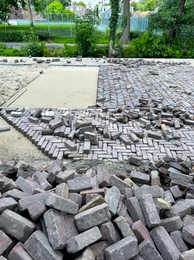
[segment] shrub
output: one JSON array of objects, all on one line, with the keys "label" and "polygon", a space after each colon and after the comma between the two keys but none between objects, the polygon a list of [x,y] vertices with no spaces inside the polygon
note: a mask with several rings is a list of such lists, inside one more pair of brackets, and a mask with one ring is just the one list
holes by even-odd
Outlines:
[{"label": "shrub", "polygon": [[18,49],[10,48],[6,48],[1,42],[0,45],[0,56],[20,56],[21,54],[21,53]]}]

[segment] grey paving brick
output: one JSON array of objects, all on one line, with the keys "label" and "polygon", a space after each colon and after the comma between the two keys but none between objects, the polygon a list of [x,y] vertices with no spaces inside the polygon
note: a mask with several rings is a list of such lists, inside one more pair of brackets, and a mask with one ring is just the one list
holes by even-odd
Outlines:
[{"label": "grey paving brick", "polygon": [[182,230],[183,237],[185,241],[192,245],[194,245],[194,227],[191,223],[190,225],[184,226]]},{"label": "grey paving brick", "polygon": [[138,245],[136,240],[133,236],[129,236],[125,238],[110,246],[105,249],[105,254],[106,260],[116,260],[121,259],[125,260],[130,259],[138,254]]},{"label": "grey paving brick", "polygon": [[181,231],[179,230],[178,230],[171,232],[170,235],[171,238],[181,253],[182,253],[188,250],[188,247],[183,239],[183,236]]},{"label": "grey paving brick", "polygon": [[10,209],[10,210],[14,209],[17,205],[17,201],[12,198],[0,198],[0,212],[1,212],[5,209]]},{"label": "grey paving brick", "polygon": [[117,217],[115,220],[114,218],[114,223],[122,236],[125,237],[130,236],[134,236],[136,238],[131,228],[130,227],[129,223],[127,221],[124,216],[121,216]]},{"label": "grey paving brick", "polygon": [[94,227],[72,238],[67,241],[67,252],[71,253],[75,253],[81,250],[89,245],[94,243],[99,240],[102,236],[100,231],[98,227]]},{"label": "grey paving brick", "polygon": [[46,179],[42,174],[41,172],[37,172],[33,174],[32,178],[41,186],[43,190],[48,190],[52,188],[52,186]]},{"label": "grey paving brick", "polygon": [[61,171],[57,174],[55,179],[56,183],[60,183],[67,182],[69,180],[74,179],[76,175],[76,171],[74,170],[64,170],[66,171]]},{"label": "grey paving brick", "polygon": [[77,178],[70,180],[67,181],[67,183],[69,187],[70,192],[79,192],[85,190],[91,189],[93,187],[92,178],[88,177],[77,177]]},{"label": "grey paving brick", "polygon": [[154,198],[163,198],[164,191],[163,190],[161,187],[155,186],[144,185],[134,190],[134,195],[139,199],[143,196],[141,195],[148,194],[152,194],[150,195]]},{"label": "grey paving brick", "polygon": [[110,220],[111,217],[108,206],[106,203],[103,203],[103,204],[96,206],[92,208],[79,213],[75,216],[75,220],[78,230],[81,232],[104,223]]},{"label": "grey paving brick", "polygon": [[192,250],[189,250],[185,252],[181,253],[180,258],[180,260],[193,260],[194,258],[194,249],[190,249]]},{"label": "grey paving brick", "polygon": [[109,221],[99,226],[100,230],[100,231],[102,235],[102,240],[105,240],[112,244],[120,240],[121,238],[121,237],[118,232],[117,230],[111,221]]},{"label": "grey paving brick", "polygon": [[33,221],[37,221],[35,220],[39,219],[39,217],[43,215],[46,210],[47,210],[45,205],[43,201],[41,200],[42,201],[38,201],[33,204],[32,205],[28,207],[28,212],[30,217]]},{"label": "grey paving brick", "polygon": [[67,213],[75,215],[78,211],[79,206],[78,204],[74,202],[69,199],[66,199],[59,196],[55,194],[51,193],[49,193],[48,197],[45,201],[45,204],[48,206],[61,211]]},{"label": "grey paving brick", "polygon": [[163,219],[161,221],[161,226],[163,226],[166,230],[168,233],[174,231],[181,229],[183,226],[182,220],[181,220],[180,216],[174,216],[174,217]]},{"label": "grey paving brick", "polygon": [[117,212],[117,211],[120,199],[120,192],[118,188],[114,186],[109,189],[107,189],[105,196],[105,200],[108,205],[110,211],[114,216]]},{"label": "grey paving brick", "polygon": [[19,200],[18,205],[18,206],[20,210],[20,211],[24,211],[25,210],[36,202],[39,201],[45,201],[47,198],[49,194],[49,192],[41,192],[43,193],[36,194],[29,196],[27,196]]},{"label": "grey paving brick", "polygon": [[159,227],[155,227],[150,233],[157,247],[159,252],[163,258],[163,259],[168,260],[178,260],[180,256],[180,253],[178,249],[174,243],[170,236],[167,232],[164,227],[160,226]]},{"label": "grey paving brick", "polygon": [[62,254],[58,252],[53,250],[46,236],[41,231],[37,230],[32,234],[24,244],[24,247],[25,249],[31,257],[35,260],[45,259],[50,260],[62,260],[63,258]]},{"label": "grey paving brick", "polygon": [[159,225],[161,221],[159,216],[155,205],[152,196],[149,194],[144,194],[140,199],[140,203],[146,223],[148,227],[148,228],[152,228]]},{"label": "grey paving brick", "polygon": [[166,214],[170,217],[176,216],[180,216],[182,219],[185,215],[190,214],[191,214],[191,209],[189,204],[185,201],[178,201],[177,203],[170,208]]},{"label": "grey paving brick", "polygon": [[100,195],[95,194],[97,195],[95,196],[84,205],[79,209],[79,213],[94,207],[102,204],[105,203],[105,199]]},{"label": "grey paving brick", "polygon": [[18,214],[8,209],[5,209],[0,215],[0,229],[2,230],[9,235],[17,239],[22,242],[25,242],[35,229],[35,224],[29,220]]},{"label": "grey paving brick", "polygon": [[56,186],[56,190],[55,191],[56,195],[57,195],[64,198],[68,199],[69,197],[69,188],[67,184],[68,183],[60,183],[60,184]]},{"label": "grey paving brick", "polygon": [[127,207],[128,211],[134,222],[138,221],[139,220],[140,220],[145,223],[145,218],[144,218],[142,210],[138,200],[136,197],[132,197],[128,199],[126,199],[125,203]]},{"label": "grey paving brick", "polygon": [[150,242],[146,240],[144,240],[139,246],[139,252],[141,256],[142,256],[144,260],[163,260],[163,259],[159,253],[156,249],[157,248],[154,248]]},{"label": "grey paving brick", "polygon": [[1,230],[0,231],[0,255],[2,255],[6,249],[8,249],[11,244],[12,244],[12,240]]},{"label": "grey paving brick", "polygon": [[33,260],[31,256],[27,253],[23,247],[23,244],[20,242],[18,242],[15,246],[10,252],[8,256],[8,259],[11,260]]},{"label": "grey paving brick", "polygon": [[130,175],[131,179],[135,182],[141,183],[144,184],[149,184],[150,182],[150,175],[148,174],[137,171],[132,171]]}]

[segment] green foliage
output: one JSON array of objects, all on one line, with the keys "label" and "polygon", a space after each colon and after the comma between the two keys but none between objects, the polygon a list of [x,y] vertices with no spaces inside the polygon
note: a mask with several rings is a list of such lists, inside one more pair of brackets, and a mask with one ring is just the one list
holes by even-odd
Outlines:
[{"label": "green foliage", "polygon": [[55,14],[62,14],[63,12],[63,8],[64,10],[63,6],[60,1],[56,0],[55,0],[49,4],[46,8],[46,11],[50,14],[54,15]]},{"label": "green foliage", "polygon": [[157,13],[154,13],[149,16],[149,29],[150,31],[157,30],[161,30],[165,35],[166,33],[169,37],[169,41],[172,41],[174,37],[175,37],[179,36],[182,31],[185,31],[190,32],[194,30],[194,1],[192,0],[163,0],[161,4]]},{"label": "green foliage", "polygon": [[136,9],[134,10],[142,11],[140,12],[145,11],[154,11],[158,6],[161,2],[162,1],[156,0],[141,0],[138,2],[132,2],[131,5],[132,6]]},{"label": "green foliage", "polygon": [[111,0],[111,8],[112,12],[111,13],[109,26],[110,28],[110,41],[111,39],[114,43],[116,37],[116,33],[118,22],[119,5],[119,0]]},{"label": "green foliage", "polygon": [[21,54],[20,50],[14,49],[13,48],[9,48],[9,49],[5,47],[1,42],[0,45],[0,56],[20,56]]},{"label": "green foliage", "polygon": [[39,43],[39,40],[37,35],[35,35],[34,28],[31,27],[29,32],[27,35],[24,31],[22,34],[23,40],[26,44],[21,49],[23,55],[26,56],[31,56],[33,57],[38,56],[42,56],[43,52],[42,47]]},{"label": "green foliage", "polygon": [[[48,1],[42,0],[34,0],[34,5],[36,12],[41,13],[43,13],[47,6],[45,5],[48,5],[52,3],[54,1],[52,0],[46,0]],[[72,0],[60,0],[58,1],[62,4],[63,8],[65,8],[70,5],[71,1]]]},{"label": "green foliage", "polygon": [[17,8],[16,9],[20,6],[25,7],[26,3],[26,1],[24,0],[1,0],[0,3],[0,21],[2,20],[4,22],[8,22],[10,12],[10,8],[13,7]]},{"label": "green foliage", "polygon": [[174,38],[173,42],[169,46],[168,40],[169,39],[163,36],[151,35],[147,34],[149,33],[144,33],[143,35],[138,38],[134,39],[128,46],[124,47],[122,54],[122,57],[143,58],[193,58],[194,56],[194,37],[193,39],[188,37],[178,37]]},{"label": "green foliage", "polygon": [[92,56],[95,46],[97,42],[97,31],[95,25],[95,18],[92,12],[88,12],[85,16],[81,17],[77,17],[75,21],[76,25],[76,42],[78,46],[78,51],[79,55],[82,55],[83,57]]}]

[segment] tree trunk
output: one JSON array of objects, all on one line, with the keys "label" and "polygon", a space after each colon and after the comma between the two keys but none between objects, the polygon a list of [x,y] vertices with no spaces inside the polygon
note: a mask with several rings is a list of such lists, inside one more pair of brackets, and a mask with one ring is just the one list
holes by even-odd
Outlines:
[{"label": "tree trunk", "polygon": [[111,39],[109,43],[109,58],[111,58],[115,57],[116,53],[114,46],[114,41]]},{"label": "tree trunk", "polygon": [[30,0],[27,0],[27,8],[30,18],[30,24],[33,28],[34,26],[33,19],[31,5]]},{"label": "tree trunk", "polygon": [[130,0],[122,0],[124,1],[123,4],[123,16],[124,26],[121,37],[119,42],[122,44],[127,44],[130,40]]}]

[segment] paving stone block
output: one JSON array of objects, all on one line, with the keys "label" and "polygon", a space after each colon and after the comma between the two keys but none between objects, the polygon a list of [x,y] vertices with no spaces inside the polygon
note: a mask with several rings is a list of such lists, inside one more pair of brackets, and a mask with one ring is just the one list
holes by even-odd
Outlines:
[{"label": "paving stone block", "polygon": [[95,255],[92,249],[88,247],[88,248],[85,249],[81,256],[75,259],[76,260],[86,260],[84,259],[96,260]]},{"label": "paving stone block", "polygon": [[41,172],[37,172],[33,174],[32,178],[41,186],[43,190],[48,190],[52,188],[52,186],[46,179],[42,174]]},{"label": "paving stone block", "polygon": [[108,171],[107,171],[105,167],[98,167],[97,170],[97,176],[100,189],[101,188],[105,187],[110,186],[110,175]]},{"label": "paving stone block", "polygon": [[148,228],[152,228],[159,225],[161,221],[159,216],[155,205],[152,196],[149,194],[144,194],[140,199],[140,203],[143,213],[146,223],[148,227]]},{"label": "paving stone block", "polygon": [[108,243],[112,244],[120,240],[121,238],[121,237],[118,232],[117,230],[111,221],[105,223],[99,226],[100,230],[100,231],[102,235],[102,240],[106,240]]},{"label": "paving stone block", "polygon": [[137,157],[131,156],[129,159],[129,163],[133,165],[140,166],[142,162],[142,159],[141,159]]},{"label": "paving stone block", "polygon": [[89,141],[84,141],[83,153],[85,154],[89,154],[90,152],[91,146],[91,142]]},{"label": "paving stone block", "polygon": [[178,201],[176,204],[171,207],[171,209],[169,209],[166,213],[167,216],[170,217],[176,216],[180,216],[180,218],[182,218],[186,215],[192,214],[191,213],[191,209],[189,204],[185,201]]},{"label": "paving stone block", "polygon": [[181,253],[182,253],[188,250],[188,247],[183,239],[183,236],[181,231],[179,230],[178,230],[171,232],[170,235],[171,238]]},{"label": "paving stone block", "polygon": [[97,242],[92,245],[90,245],[90,247],[93,251],[95,256],[95,260],[105,260],[104,254],[105,248],[107,248],[110,244],[106,241],[101,241]]},{"label": "paving stone block", "polygon": [[140,199],[143,196],[141,195],[148,194],[152,194],[150,195],[154,198],[163,198],[164,191],[163,190],[161,187],[155,186],[144,185],[134,190],[134,194],[136,198]]},{"label": "paving stone block", "polygon": [[120,141],[126,145],[130,145],[131,143],[131,141],[128,136],[124,135],[120,135],[119,137]]},{"label": "paving stone block", "polygon": [[170,204],[170,205],[174,205],[175,203],[175,201],[173,197],[171,192],[168,190],[164,192],[164,200]]},{"label": "paving stone block", "polygon": [[80,208],[82,204],[82,196],[78,193],[69,193],[69,199],[74,202],[78,204],[79,206]]},{"label": "paving stone block", "polygon": [[114,218],[114,223],[122,236],[125,237],[130,236],[134,236],[136,238],[131,228],[130,227],[130,226],[124,216],[121,216],[117,217],[115,220]]},{"label": "paving stone block", "polygon": [[147,134],[149,135],[147,136],[157,140],[162,140],[163,138],[162,134],[157,132],[150,131],[149,130]]},{"label": "paving stone block", "polygon": [[182,193],[178,186],[176,185],[171,187],[170,186],[170,190],[172,194],[176,201],[177,198],[178,199],[182,198]]},{"label": "paving stone block", "polygon": [[28,212],[30,217],[33,221],[37,221],[38,218],[39,220],[39,217],[43,215],[46,210],[47,210],[45,204],[44,205],[43,201],[38,201],[36,202],[32,205],[29,207],[28,208]]},{"label": "paving stone block", "polygon": [[48,197],[45,201],[45,204],[48,206],[61,211],[67,213],[75,215],[78,211],[79,206],[78,204],[74,202],[69,199],[66,199],[59,196],[55,194],[51,193],[49,193]]},{"label": "paving stone block", "polygon": [[49,127],[54,130],[55,129],[63,125],[63,123],[61,119],[59,118],[55,118],[49,122]]},{"label": "paving stone block", "polygon": [[141,256],[142,256],[144,260],[163,260],[163,259],[159,253],[156,249],[157,248],[154,248],[150,242],[146,240],[144,240],[139,246],[139,252]]},{"label": "paving stone block", "polygon": [[130,185],[126,183],[126,182],[122,180],[118,177],[114,175],[111,175],[110,180],[110,185],[112,186],[116,186],[120,191],[122,195],[123,190],[126,188],[131,188],[132,184]]},{"label": "paving stone block", "polygon": [[146,184],[149,184],[150,182],[150,178],[149,174],[144,173],[136,171],[132,171],[130,175],[131,179],[135,182]]},{"label": "paving stone block", "polygon": [[76,146],[75,142],[73,142],[70,140],[66,140],[64,143],[67,148],[72,151],[77,151],[77,144]]},{"label": "paving stone block", "polygon": [[180,216],[174,216],[174,217],[163,219],[161,221],[161,226],[163,226],[166,230],[168,233],[174,231],[181,229],[183,226],[182,220],[181,220]]},{"label": "paving stone block", "polygon": [[180,260],[193,260],[194,258],[194,249],[190,249],[192,250],[189,250],[185,252],[181,253],[180,258]]},{"label": "paving stone block", "polygon": [[139,139],[135,133],[129,132],[128,135],[131,140],[135,143],[139,142]]},{"label": "paving stone block", "polygon": [[10,209],[10,210],[14,209],[17,205],[17,201],[12,198],[0,198],[0,212],[1,212],[5,209]]},{"label": "paving stone block", "polygon": [[191,210],[191,214],[193,214],[194,212],[194,199],[185,199],[185,202],[189,205]]},{"label": "paving stone block", "polygon": [[93,188],[92,178],[88,177],[77,177],[77,178],[70,180],[67,181],[67,183],[69,187],[70,192],[79,192],[85,190],[87,190]]},{"label": "paving stone block", "polygon": [[11,244],[12,244],[12,240],[1,230],[0,231],[0,255],[2,255],[6,249],[8,249]]},{"label": "paving stone block", "polygon": [[23,247],[23,244],[20,242],[18,242],[15,246],[10,252],[8,256],[8,259],[11,260],[33,260],[32,258],[26,251]]},{"label": "paving stone block", "polygon": [[74,170],[67,170],[63,171],[60,171],[56,176],[55,181],[56,183],[60,183],[67,182],[69,180],[74,179],[76,175],[76,171]]},{"label": "paving stone block", "polygon": [[180,171],[176,169],[175,169],[172,167],[171,166],[168,170],[170,178],[174,180],[174,179],[176,180],[180,180],[185,182],[192,183],[193,179],[193,176],[191,176],[184,174]]},{"label": "paving stone block", "polygon": [[41,192],[43,193],[36,194],[29,196],[27,196],[19,200],[18,205],[20,211],[24,211],[25,210],[32,205],[38,201],[45,201],[47,198],[49,194],[49,192]]},{"label": "paving stone block", "polygon": [[0,229],[2,230],[9,235],[17,239],[22,242],[25,242],[35,229],[35,224],[29,220],[18,214],[8,209],[5,209],[0,215]]},{"label": "paving stone block", "polygon": [[46,236],[41,231],[37,230],[30,236],[26,242],[25,241],[24,247],[30,256],[35,260],[45,259],[50,260],[62,260],[63,258],[62,254],[58,252],[53,250]]},{"label": "paving stone block", "polygon": [[5,127],[0,127],[0,132],[3,132],[10,131],[10,127],[8,126],[3,126]]},{"label": "paving stone block", "polygon": [[178,249],[173,241],[167,232],[164,227],[160,226],[156,227],[155,227],[150,233],[157,247],[159,252],[163,258],[163,259],[168,260],[178,260],[180,256],[180,253]]},{"label": "paving stone block", "polygon": [[[66,229],[67,229],[66,225],[69,224],[67,225],[71,224],[65,221],[65,217],[58,211],[51,209],[44,213],[44,221],[46,226],[48,237],[49,240],[54,250],[60,250],[64,248],[65,248],[66,245],[69,238],[70,238],[69,234],[67,234]],[[74,225],[71,234],[73,236],[77,235],[79,233],[75,232],[74,234],[73,230],[75,230],[75,229]],[[67,228],[70,230],[70,227]]]},{"label": "paving stone block", "polygon": [[106,203],[103,203],[103,204],[96,206],[92,208],[79,213],[75,216],[75,220],[77,227],[80,232],[83,231],[84,231],[93,227],[104,223],[110,220],[111,217],[108,206]]},{"label": "paving stone block", "polygon": [[84,126],[79,128],[80,132],[80,134],[84,134],[86,132],[91,132],[92,134],[93,130],[93,127],[90,125],[91,126],[87,125],[89,126]]},{"label": "paving stone block", "polygon": [[79,209],[79,213],[94,207],[102,204],[105,203],[105,199],[100,195],[96,195],[94,198],[89,201]]},{"label": "paving stone block", "polygon": [[56,186],[56,190],[55,191],[56,195],[60,196],[60,197],[68,199],[69,197],[69,185],[68,187],[67,183],[62,183]]},{"label": "paving stone block", "polygon": [[191,223],[190,225],[187,225],[183,227],[182,231],[183,239],[187,242],[192,245],[194,245],[194,227]]},{"label": "paving stone block", "polygon": [[67,241],[67,252],[71,253],[75,253],[81,250],[89,245],[94,243],[99,240],[102,236],[100,231],[98,227],[94,227],[72,238]]},{"label": "paving stone block", "polygon": [[126,199],[125,203],[127,207],[128,211],[134,222],[139,221],[137,220],[141,220],[144,224],[145,222],[145,218],[144,218],[142,210],[138,200],[136,197],[132,197],[128,199]]},{"label": "paving stone block", "polygon": [[84,134],[84,138],[90,140],[91,142],[91,144],[96,145],[98,145],[98,137],[95,133],[89,132],[85,132]]},{"label": "paving stone block", "polygon": [[138,248],[137,240],[132,236],[127,236],[129,237],[124,238],[121,240],[110,246],[105,249],[105,254],[106,260],[110,260],[127,259],[125,260],[130,259],[138,254],[139,251]]},{"label": "paving stone block", "polygon": [[140,243],[145,240],[149,241],[153,248],[154,247],[155,247],[154,243],[151,237],[149,232],[144,223],[140,220],[135,222],[134,222],[132,226],[132,229],[139,243]]},{"label": "paving stone block", "polygon": [[15,183],[20,189],[21,190],[27,194],[32,195],[36,193],[39,193],[42,189],[40,185],[31,179],[31,177],[29,177],[26,179],[20,176],[16,179]]},{"label": "paving stone block", "polygon": [[[91,199],[87,199],[87,196],[94,195],[102,195],[100,196],[104,197],[105,193],[104,189],[100,189],[100,188],[98,189],[94,189],[82,191],[81,190],[80,194],[82,197],[83,202],[86,203]],[[92,198],[91,196],[90,198]]]},{"label": "paving stone block", "polygon": [[105,196],[105,200],[108,206],[110,211],[113,214],[111,215],[115,215],[117,212],[118,207],[120,199],[120,192],[118,188],[114,186],[109,189],[107,189]]}]

